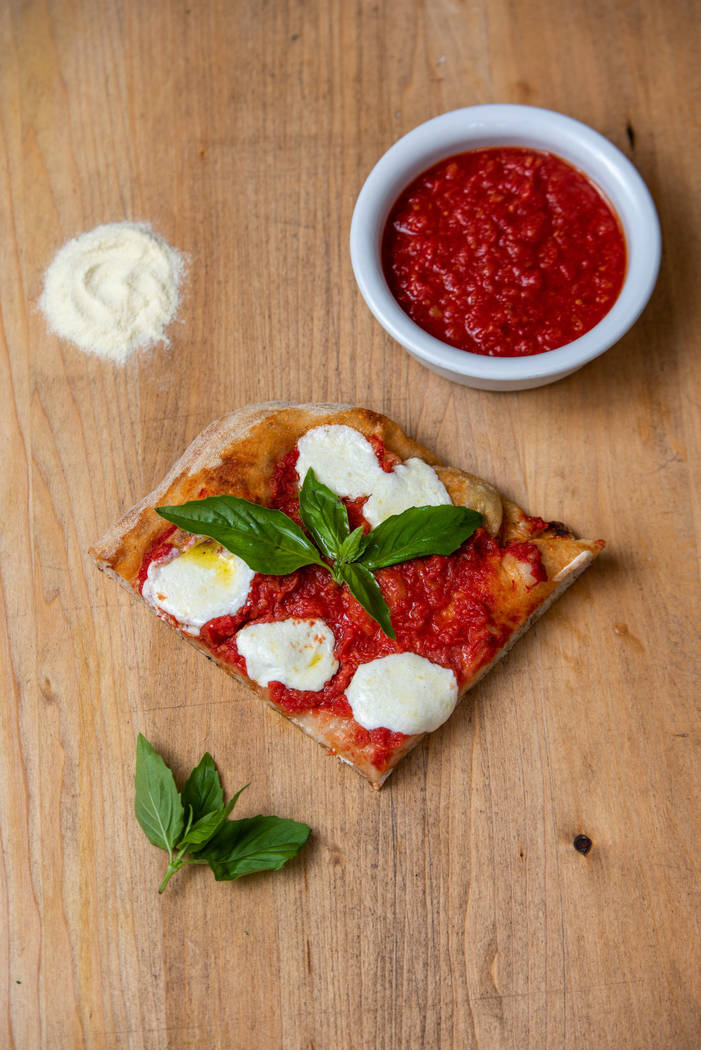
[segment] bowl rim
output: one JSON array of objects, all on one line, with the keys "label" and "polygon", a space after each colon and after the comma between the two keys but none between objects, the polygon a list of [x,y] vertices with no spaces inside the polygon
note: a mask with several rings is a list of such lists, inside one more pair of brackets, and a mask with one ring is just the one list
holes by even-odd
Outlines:
[{"label": "bowl rim", "polygon": [[[458,375],[499,382],[542,378],[576,370],[608,349],[628,331],[647,304],[655,285],[661,260],[661,231],[656,209],[649,191],[637,169],[615,145],[592,128],[565,114],[539,107],[494,102],[445,112],[424,122],[401,137],[380,157],[363,184],[355,205],[350,228],[351,261],[357,284],[370,310],[388,333],[414,356],[432,366]],[[389,289],[381,265],[381,240],[389,210],[406,185],[442,158],[472,149],[508,144],[548,150],[568,161],[595,182],[614,208],[623,226],[627,252],[626,276],[617,300],[598,324],[576,340],[557,349],[519,357],[494,357],[454,348],[424,331],[403,311]]]}]

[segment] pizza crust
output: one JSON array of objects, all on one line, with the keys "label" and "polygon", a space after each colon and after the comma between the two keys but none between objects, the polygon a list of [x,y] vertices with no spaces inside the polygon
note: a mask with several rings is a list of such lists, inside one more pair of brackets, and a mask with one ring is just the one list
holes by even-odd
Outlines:
[{"label": "pizza crust", "polygon": [[[271,494],[270,477],[274,467],[308,429],[325,424],[346,424],[368,437],[378,436],[388,450],[403,460],[415,456],[434,466],[455,504],[473,507],[483,513],[485,529],[493,535],[500,534],[504,544],[526,538],[538,546],[549,580],[538,584],[538,604],[491,661],[462,686],[460,699],[472,688],[588,566],[604,546],[603,541],[578,540],[560,523],[547,524],[537,536],[532,536],[530,520],[522,509],[502,496],[492,485],[455,467],[443,466],[435,455],[405,434],[397,424],[379,413],[345,404],[301,404],[286,402],[269,402],[240,408],[212,423],[196,437],[158,486],[120,518],[89,551],[98,568],[139,598],[138,575],[144,556],[164,529],[164,520],[154,511],[157,506],[180,504],[206,494],[227,493],[267,504]],[[368,751],[362,747],[350,748],[342,733],[348,724],[328,710],[317,708],[286,717],[371,781],[378,788],[398,763],[425,735],[409,736],[382,772],[372,765]],[[200,641],[176,627],[180,634],[237,680],[246,685],[277,710],[264,687],[257,685],[229,664],[217,659]],[[181,546],[191,540],[190,534],[177,532],[169,541]]]}]

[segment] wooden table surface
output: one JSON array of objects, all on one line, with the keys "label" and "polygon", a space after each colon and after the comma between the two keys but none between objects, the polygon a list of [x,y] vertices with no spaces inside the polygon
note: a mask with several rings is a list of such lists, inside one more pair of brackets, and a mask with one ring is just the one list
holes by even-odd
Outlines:
[{"label": "wooden table surface", "polygon": [[[4,695],[0,711],[1,1047],[275,1050],[581,1048],[695,1050],[701,1043],[699,919],[699,581],[701,424],[700,181],[698,6],[691,0],[532,0],[330,3],[323,0],[15,1],[0,10],[1,149],[2,577]],[[266,399],[353,401],[384,411],[441,456],[493,481],[525,507],[609,543],[603,557],[473,693],[447,726],[416,750],[379,794],[207,662],[91,565],[85,551],[111,521],[151,487],[202,426],[234,407]],[[370,167],[395,139],[431,115],[493,100],[544,105],[585,121],[607,136],[636,163],[657,202],[664,236],[664,261],[652,302],[635,328],[605,356],[559,384],[502,395],[459,387],[422,369],[378,327],[359,296],[349,262],[348,231],[354,200]],[[45,269],[63,241],[102,222],[145,220],[190,258],[186,293],[170,346],[136,354],[120,366],[48,335],[37,305]],[[165,856],[147,843],[132,813],[135,740],[141,730],[182,775],[209,749],[230,793],[251,780],[237,814],[278,813],[311,823],[311,843],[284,871],[218,885],[204,869],[188,869],[157,896]],[[572,848],[578,833],[593,840],[587,856]]]}]

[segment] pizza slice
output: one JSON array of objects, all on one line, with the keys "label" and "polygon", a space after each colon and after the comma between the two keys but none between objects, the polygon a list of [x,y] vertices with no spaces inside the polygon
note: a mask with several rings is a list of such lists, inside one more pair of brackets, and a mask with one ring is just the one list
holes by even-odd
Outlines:
[{"label": "pizza slice", "polygon": [[489,484],[457,468],[445,466],[386,417],[358,406],[274,403],[244,407],[211,424],[194,441],[158,487],[120,519],[90,551],[99,568],[143,599],[157,615],[224,669],[378,787],[422,737],[444,723],[462,697],[596,557],[604,542],[576,539],[564,525],[528,515]]}]

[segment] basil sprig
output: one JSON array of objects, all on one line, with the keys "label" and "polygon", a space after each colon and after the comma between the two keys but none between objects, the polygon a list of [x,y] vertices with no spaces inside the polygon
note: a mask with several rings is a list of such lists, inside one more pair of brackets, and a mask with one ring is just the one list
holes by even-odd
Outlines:
[{"label": "basil sprig", "polygon": [[312,540],[284,513],[235,497],[224,495],[156,509],[162,517],[186,531],[213,538],[245,561],[253,571],[282,576],[308,564],[322,565],[330,570],[337,583],[346,585],[355,598],[390,638],[396,639],[387,604],[373,574],[376,570],[418,557],[452,554],[482,524],[482,515],[475,510],[453,505],[413,507],[387,518],[367,534],[361,526],[351,532],[346,507],[333,491],[317,479],[313,470],[308,469],[299,494],[300,516]]},{"label": "basil sprig", "polygon": [[260,815],[233,821],[228,818],[244,788],[240,789],[226,805],[219,776],[211,755],[206,753],[187,779],[181,794],[177,789],[173,775],[163,759],[140,733],[137,742],[135,786],[135,814],[151,843],[168,852],[169,863],[159,889],[162,894],[173,874],[186,864],[209,864],[217,881],[229,881],[261,870],[277,870],[298,853],[309,837],[311,829],[308,825],[287,819]]}]

